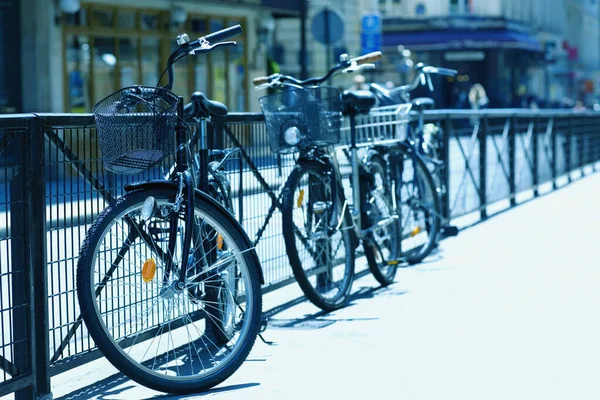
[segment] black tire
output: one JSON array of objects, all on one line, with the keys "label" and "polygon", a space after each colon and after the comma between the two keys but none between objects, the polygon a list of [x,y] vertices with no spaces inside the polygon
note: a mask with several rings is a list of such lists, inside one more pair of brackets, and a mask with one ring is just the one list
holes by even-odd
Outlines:
[{"label": "black tire", "polygon": [[[127,194],[101,213],[91,227],[81,247],[77,271],[77,289],[81,313],[91,336],[99,349],[116,368],[138,383],[161,392],[184,394],[204,391],[222,382],[234,373],[247,357],[259,332],[262,302],[260,283],[260,266],[244,231],[226,211],[203,194],[197,192],[195,200],[196,226],[206,226],[201,232],[219,232],[227,246],[227,253],[213,253],[218,261],[200,276],[186,275],[185,289],[179,289],[175,284],[181,270],[176,262],[165,282],[167,264],[163,253],[171,248],[168,240],[172,221],[183,218],[184,203],[178,212],[172,211],[177,192],[177,188],[149,188]],[[233,335],[224,346],[211,332],[217,324],[206,323],[219,315],[217,306],[198,296],[196,288],[221,287],[223,271],[235,271],[235,292],[229,294],[238,314],[233,316]],[[150,196],[156,200],[156,210],[147,221],[140,217],[141,206]],[[140,269],[143,260],[149,261],[149,257],[156,258],[155,274],[142,276]],[[205,236],[194,241],[190,256],[204,246]],[[188,264],[188,271],[192,271],[201,260],[192,259]],[[174,258],[178,257],[178,242],[172,242]],[[183,237],[181,230],[174,230],[176,235]],[[205,240],[215,241],[214,237]]]},{"label": "black tire", "polygon": [[[355,243],[353,239],[351,218],[348,211],[344,206],[334,173],[326,166],[317,162],[303,162],[294,168],[285,185],[282,206],[283,235],[289,260],[296,280],[308,299],[318,307],[325,311],[330,311],[341,308],[346,304],[354,278]],[[340,229],[327,229],[338,225],[341,219]]]},{"label": "black tire", "polygon": [[363,241],[363,247],[370,271],[378,282],[383,286],[387,286],[393,282],[396,274],[400,255],[400,221],[395,220],[377,229],[377,223],[393,215],[392,187],[386,162],[380,155],[372,154],[368,156],[367,168],[370,172],[361,176],[362,203],[361,208],[362,217],[361,224],[363,229],[372,229]]},{"label": "black tire", "polygon": [[[421,262],[431,251],[435,245],[438,232],[440,228],[441,204],[431,173],[421,158],[412,156],[414,154],[402,150],[400,154],[402,158],[402,179],[395,178],[396,185],[400,185],[399,205],[401,206],[402,228],[402,254],[409,264],[415,264]],[[415,180],[415,173],[419,175]]]}]

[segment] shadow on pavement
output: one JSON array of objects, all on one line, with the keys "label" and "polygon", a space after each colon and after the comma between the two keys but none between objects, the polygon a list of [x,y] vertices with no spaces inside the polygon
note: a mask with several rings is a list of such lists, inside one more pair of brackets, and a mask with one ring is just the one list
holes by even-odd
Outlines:
[{"label": "shadow on pavement", "polygon": [[197,398],[209,395],[212,395],[216,393],[225,392],[258,386],[261,384],[259,383],[248,383],[244,384],[240,384],[225,386],[220,387],[212,389],[202,393],[185,395],[169,395],[171,394],[158,395],[141,399],[142,400],[165,400],[188,399]]},{"label": "shadow on pavement", "polygon": [[[89,399],[93,397],[97,399],[109,399],[122,398],[117,395],[139,386],[121,373],[118,373],[93,384],[70,393],[54,400],[78,400]],[[202,393],[185,395],[161,394],[155,396],[144,398],[147,399],[186,399],[198,397],[216,393],[243,389],[260,385],[260,383],[245,383],[220,387],[212,389]],[[245,361],[266,361],[261,359],[249,359]],[[124,397],[130,397],[126,393]]]},{"label": "shadow on pavement", "polygon": [[[304,317],[291,319],[278,319],[271,317],[294,306],[307,300],[303,296],[270,310],[266,312],[269,317],[268,327],[274,329],[320,329],[331,325],[336,322],[347,321],[354,321],[375,320],[379,318],[335,318],[333,313],[329,313],[324,311],[319,311],[315,313],[305,315]],[[391,289],[382,287],[362,287],[357,291],[350,295],[348,303],[345,308],[352,307],[359,300],[372,298],[380,294],[388,292]],[[396,292],[395,295],[401,295],[406,292]]]}]

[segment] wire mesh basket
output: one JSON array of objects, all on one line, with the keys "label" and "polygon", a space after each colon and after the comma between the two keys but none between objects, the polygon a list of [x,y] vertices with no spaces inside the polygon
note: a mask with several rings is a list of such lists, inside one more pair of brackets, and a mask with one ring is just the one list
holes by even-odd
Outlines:
[{"label": "wire mesh basket", "polygon": [[177,123],[177,112],[178,97],[170,91],[159,87],[134,86],[122,89],[110,95],[96,104],[92,110],[94,114],[102,159],[106,169],[112,172],[120,174],[137,174],[153,167],[175,151],[175,138],[174,129]]},{"label": "wire mesh basket", "polygon": [[[379,142],[392,140],[397,141],[403,141],[407,139],[409,120],[409,113],[412,107],[411,103],[404,103],[395,105],[372,108],[368,114],[360,115],[356,116],[356,141],[361,144],[367,145],[371,145]],[[349,119],[345,119],[342,129],[342,140],[345,146],[351,144]]]},{"label": "wire mesh basket", "polygon": [[260,105],[265,117],[271,150],[275,153],[289,153],[294,151],[298,148],[306,148],[337,144],[340,140],[341,112],[341,104],[340,93],[336,88],[323,86],[293,89],[265,96],[259,99]]}]

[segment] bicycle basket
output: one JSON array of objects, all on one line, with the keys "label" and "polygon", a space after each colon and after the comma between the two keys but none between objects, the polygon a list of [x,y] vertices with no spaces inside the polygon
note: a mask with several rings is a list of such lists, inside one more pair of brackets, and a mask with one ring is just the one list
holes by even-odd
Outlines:
[{"label": "bicycle basket", "polygon": [[305,148],[337,144],[340,140],[341,108],[340,92],[335,88],[322,86],[299,89],[295,89],[265,96],[259,99],[260,105],[265,117],[271,150],[275,153],[287,153],[292,152],[299,148]]},{"label": "bicycle basket", "polygon": [[174,129],[177,123],[177,110],[178,97],[170,91],[159,87],[134,86],[122,89],[110,95],[96,104],[92,110],[94,114],[102,159],[105,168],[112,172],[122,174],[136,174],[151,168],[175,151],[175,138]]}]

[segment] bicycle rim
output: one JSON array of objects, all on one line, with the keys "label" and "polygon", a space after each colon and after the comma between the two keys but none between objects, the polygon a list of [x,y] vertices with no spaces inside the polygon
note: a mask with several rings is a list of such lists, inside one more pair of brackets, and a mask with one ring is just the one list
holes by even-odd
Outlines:
[{"label": "bicycle rim", "polygon": [[354,251],[348,215],[337,194],[335,200],[333,197],[336,192],[335,183],[331,174],[327,173],[324,167],[313,164],[306,164],[293,172],[288,181],[288,196],[284,199],[283,216],[283,228],[287,251],[295,277],[306,295],[315,305],[326,311],[337,309],[344,305],[350,292],[354,274]]},{"label": "bicycle rim", "polygon": [[390,220],[393,210],[390,182],[386,165],[384,160],[377,156],[372,158],[369,163],[371,175],[363,180],[360,187],[365,189],[364,202],[362,209],[362,226],[369,231],[367,238],[363,240],[364,251],[370,270],[379,283],[385,286],[393,282],[396,274],[400,255],[400,248],[399,224],[397,220]]},{"label": "bicycle rim", "polygon": [[[179,264],[185,227],[182,211],[174,211],[175,190],[133,192],[101,214],[92,227],[84,244],[78,268],[78,289],[82,312],[90,333],[99,348],[116,367],[136,381],[154,389],[174,393],[188,393],[206,390],[230,376],[246,358],[258,333],[261,308],[260,286],[257,268],[235,227],[220,209],[197,197],[195,215],[196,225],[184,288],[177,287],[177,282],[182,269]],[[152,196],[156,203],[154,215],[145,222],[142,216],[144,201]],[[179,221],[177,229],[171,229],[175,220]],[[174,264],[169,268],[169,256]]]},{"label": "bicycle rim", "polygon": [[417,263],[423,260],[431,251],[435,242],[440,223],[440,204],[436,189],[429,171],[420,159],[414,159],[412,155],[405,154],[403,164],[403,172],[400,195],[402,211],[402,250],[404,255],[409,263]]}]

